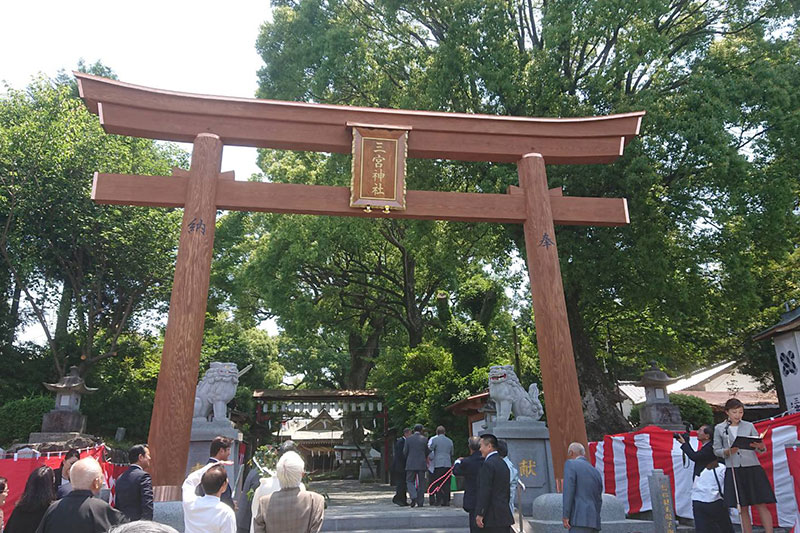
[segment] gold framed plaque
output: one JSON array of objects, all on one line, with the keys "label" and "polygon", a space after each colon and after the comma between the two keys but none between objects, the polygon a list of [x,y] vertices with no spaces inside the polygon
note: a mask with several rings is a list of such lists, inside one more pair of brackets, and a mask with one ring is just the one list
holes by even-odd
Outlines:
[{"label": "gold framed plaque", "polygon": [[408,129],[391,129],[373,128],[353,125],[353,157],[350,207],[358,208],[387,210],[405,210],[406,206],[405,167]]}]

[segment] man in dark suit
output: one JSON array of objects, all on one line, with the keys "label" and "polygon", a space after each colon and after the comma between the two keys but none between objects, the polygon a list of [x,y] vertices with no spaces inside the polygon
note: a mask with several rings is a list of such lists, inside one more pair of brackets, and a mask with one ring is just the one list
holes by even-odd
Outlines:
[{"label": "man in dark suit", "polygon": [[420,423],[414,426],[414,433],[408,437],[405,441],[403,453],[406,457],[406,462],[405,466],[407,490],[411,500],[411,507],[422,507],[426,490],[426,479],[427,465],[426,460],[430,451],[427,445],[427,439],[422,433],[423,427]]},{"label": "man in dark suit", "polygon": [[567,459],[564,468],[562,525],[572,533],[589,533],[599,531],[601,526],[602,486],[602,477],[597,469],[593,467],[585,457],[585,447],[579,443],[571,443],[568,449]]},{"label": "man in dark suit", "polygon": [[396,492],[392,502],[400,506],[408,506],[407,497],[405,468],[406,458],[404,451],[405,442],[407,437],[411,435],[411,429],[406,427],[403,431],[403,436],[397,439],[394,446],[394,455],[392,464],[392,468],[395,478]]},{"label": "man in dark suit", "polygon": [[[210,447],[210,456],[206,464],[228,461],[230,456],[233,443],[232,439],[221,436],[217,436],[212,441]],[[226,504],[236,512],[236,506],[233,502],[231,485],[228,483],[227,487],[220,497],[221,501]],[[196,494],[204,497],[205,493],[203,490],[202,485],[197,485]]]},{"label": "man in dark suit", "polygon": [[151,477],[146,470],[150,468],[151,460],[149,449],[146,445],[135,445],[129,451],[129,461],[131,465],[119,478],[116,483],[115,496],[115,507],[124,514],[130,521],[143,520],[153,520],[153,493]]},{"label": "man in dark suit", "polygon": [[80,533],[102,531],[108,531],[111,527],[127,521],[125,515],[110,506],[107,502],[94,496],[98,495],[103,484],[103,472],[98,462],[94,458],[88,457],[74,463],[70,470],[70,481],[72,485],[72,491],[63,498],[52,503],[45,513],[35,533]]},{"label": "man in dark suit", "polygon": [[475,511],[478,489],[478,478],[481,466],[483,465],[484,459],[480,451],[480,437],[470,437],[468,443],[471,455],[465,458],[460,458],[455,461],[453,472],[455,476],[464,476],[465,484],[463,499],[463,509],[469,513],[470,533],[477,533],[481,531],[478,527],[475,521],[476,516]]},{"label": "man in dark suit", "polygon": [[485,533],[509,533],[514,520],[509,507],[510,493],[510,472],[505,462],[497,451],[498,446],[497,439],[494,435],[486,433],[480,437],[480,453],[484,458],[484,462],[480,469],[478,485],[478,495],[475,509],[477,526]]},{"label": "man in dark suit", "polygon": [[690,443],[685,440],[681,434],[677,435],[677,439],[681,446],[682,451],[694,462],[693,478],[699,476],[708,465],[718,459],[715,455],[713,449],[713,427],[709,425],[704,425],[699,428],[697,435],[698,440],[701,444],[701,449],[696,451],[692,449]]}]

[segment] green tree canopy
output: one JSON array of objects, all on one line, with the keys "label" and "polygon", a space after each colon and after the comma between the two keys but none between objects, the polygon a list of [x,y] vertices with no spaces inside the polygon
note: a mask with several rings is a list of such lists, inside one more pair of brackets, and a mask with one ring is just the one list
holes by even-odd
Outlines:
[{"label": "green tree canopy", "polygon": [[72,81],[38,78],[24,90],[9,89],[0,100],[0,252],[7,274],[2,277],[7,297],[2,302],[9,341],[20,325],[20,298],[32,309],[34,319],[46,334],[56,376],[61,376],[75,363],[85,375],[94,364],[117,354],[121,335],[146,324],[168,299],[174,262],[179,213],[171,210],[96,205],[90,198],[91,176],[95,171],[141,174],[165,174],[174,165],[186,165],[186,154],[171,146],[152,141],[107,135],[74,93]]},{"label": "green tree canopy", "polygon": [[[791,294],[785,282],[780,293],[770,292],[770,281],[798,244],[798,193],[797,132],[799,51],[794,3],[739,0],[723,2],[625,2],[448,0],[417,3],[302,0],[275,2],[274,21],[264,25],[257,46],[266,64],[260,73],[259,96],[330,103],[530,116],[584,116],[643,109],[647,111],[640,137],[615,165],[548,168],[550,186],[563,186],[566,195],[628,197],[632,224],[623,228],[557,228],[569,318],[588,428],[592,435],[624,429],[625,422],[615,409],[613,378],[637,377],[648,360],[655,359],[673,375],[714,360],[740,356],[760,310],[772,307]],[[517,181],[514,166],[413,160],[409,166],[409,188],[499,192]],[[277,161],[293,168],[293,179],[325,183],[326,158],[264,153],[262,166],[271,178]],[[507,250],[510,242],[523,249],[521,228],[508,226],[495,250]],[[296,248],[312,247],[307,233],[297,232]],[[490,262],[500,271],[508,257],[497,253]],[[457,250],[439,241],[444,255]],[[324,231],[336,233],[337,221],[331,221]]]}]

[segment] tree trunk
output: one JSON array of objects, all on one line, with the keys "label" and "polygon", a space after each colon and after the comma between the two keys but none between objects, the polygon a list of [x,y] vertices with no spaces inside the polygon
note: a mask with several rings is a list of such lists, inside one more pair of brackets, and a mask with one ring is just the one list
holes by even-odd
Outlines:
[{"label": "tree trunk", "polygon": [[69,282],[64,280],[59,306],[55,330],[54,334],[54,338],[60,352],[63,353],[66,347],[65,345],[68,334],[68,322],[72,307],[73,290]]},{"label": "tree trunk", "polygon": [[[369,320],[371,330],[366,339],[362,335],[360,331],[353,331],[349,332],[348,344],[351,365],[346,378],[346,387],[351,390],[360,390],[366,388],[368,377],[370,372],[374,366],[380,350],[380,340],[384,327],[383,317]],[[363,442],[363,423],[356,424],[359,415],[348,411],[343,418],[343,443]]]},{"label": "tree trunk", "polygon": [[7,341],[9,346],[14,343],[16,329],[19,322],[19,310],[22,288],[19,283],[14,283],[14,291],[12,296],[11,305],[8,317],[8,336]]},{"label": "tree trunk", "polygon": [[348,339],[350,358],[350,367],[346,379],[346,385],[348,389],[362,389],[366,387],[368,376],[374,365],[379,352],[380,343],[379,345],[380,337],[383,332],[383,324],[381,323],[373,326],[373,330],[365,340],[359,332],[351,331]]},{"label": "tree trunk", "polygon": [[421,310],[417,300],[415,271],[416,267],[416,262],[413,256],[402,243],[403,233],[403,228],[391,223],[383,235],[401,253],[403,273],[402,285],[404,313],[405,317],[404,323],[409,337],[409,345],[411,349],[416,348],[422,341],[424,329],[424,324]]},{"label": "tree trunk", "polygon": [[405,306],[406,320],[408,325],[409,347],[412,349],[416,348],[422,341],[424,329],[424,324],[421,310],[417,302],[416,295],[416,282],[415,273],[416,261],[403,249],[404,300]]},{"label": "tree trunk", "polygon": [[617,403],[617,387],[614,379],[610,379],[608,374],[604,373],[595,356],[595,350],[587,333],[579,309],[579,296],[574,292],[567,292],[565,296],[568,316],[581,394],[587,433],[590,440],[597,440],[606,435],[630,430],[630,425],[619,410]]}]

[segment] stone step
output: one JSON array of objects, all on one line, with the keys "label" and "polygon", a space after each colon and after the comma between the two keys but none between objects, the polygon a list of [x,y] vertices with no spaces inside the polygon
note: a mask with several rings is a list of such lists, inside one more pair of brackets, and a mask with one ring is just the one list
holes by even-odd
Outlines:
[{"label": "stone step", "polygon": [[346,506],[341,507],[330,507],[325,512],[325,517],[321,531],[359,532],[364,531],[421,531],[450,533],[461,532],[468,530],[468,514],[461,509],[450,507],[432,507],[387,509],[383,506]]},{"label": "stone step", "polygon": [[[416,529],[390,529],[378,530],[384,533],[464,533],[468,531],[468,527],[461,527],[459,528],[438,528],[430,529],[432,528]],[[376,530],[368,529],[358,530],[349,531],[346,533],[371,533]]]}]

